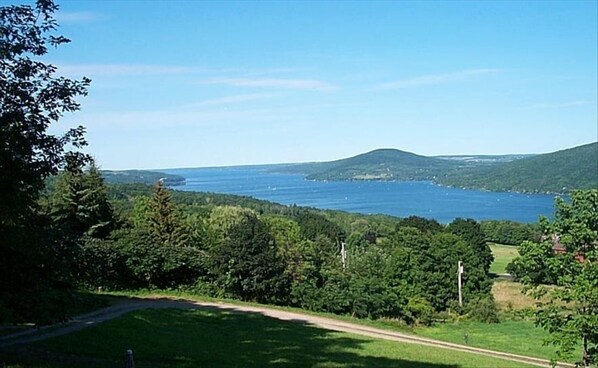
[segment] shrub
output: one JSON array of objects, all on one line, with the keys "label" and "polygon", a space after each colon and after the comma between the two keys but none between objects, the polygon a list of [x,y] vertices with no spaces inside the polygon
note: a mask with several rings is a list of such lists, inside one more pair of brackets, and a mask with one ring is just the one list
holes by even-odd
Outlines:
[{"label": "shrub", "polygon": [[498,307],[495,301],[489,297],[484,298],[475,299],[468,304],[466,308],[468,317],[475,321],[489,323],[499,323]]},{"label": "shrub", "polygon": [[405,309],[405,319],[408,324],[415,324],[427,326],[431,325],[433,321],[435,311],[431,304],[425,299],[418,296],[416,296],[409,299],[407,305]]}]

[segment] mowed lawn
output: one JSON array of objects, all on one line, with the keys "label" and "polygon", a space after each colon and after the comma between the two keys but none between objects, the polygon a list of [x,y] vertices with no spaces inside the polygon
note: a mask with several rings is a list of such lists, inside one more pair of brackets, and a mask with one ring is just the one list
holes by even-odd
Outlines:
[{"label": "mowed lawn", "polygon": [[506,267],[515,257],[519,256],[517,246],[505,245],[493,243],[489,243],[489,246],[494,256],[494,260],[490,267],[490,272],[495,274],[506,273]]},{"label": "mowed lawn", "polygon": [[199,310],[152,309],[133,312],[124,316],[78,332],[37,343],[25,349],[0,353],[0,362],[6,361],[8,367],[122,367],[125,349],[133,349],[136,368],[153,367],[379,367],[446,368],[469,367],[528,367],[523,364],[468,353],[375,339],[350,334],[333,332],[301,323],[276,320],[261,315]]},{"label": "mowed lawn", "polygon": [[[555,358],[555,347],[551,345],[544,345],[543,341],[548,335],[542,328],[536,327],[532,321],[518,320],[520,321],[505,321],[495,324],[490,324],[468,321],[457,323],[438,324],[431,327],[419,328],[414,331],[419,335],[441,340],[477,347],[523,355],[531,356],[548,359]],[[580,353],[576,353],[575,358],[577,358]]]}]

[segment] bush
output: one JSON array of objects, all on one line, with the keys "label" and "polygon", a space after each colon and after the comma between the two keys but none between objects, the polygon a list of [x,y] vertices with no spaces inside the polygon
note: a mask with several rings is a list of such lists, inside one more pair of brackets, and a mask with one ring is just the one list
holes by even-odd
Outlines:
[{"label": "bush", "polygon": [[498,307],[493,298],[487,297],[488,298],[475,299],[466,306],[467,314],[469,318],[475,321],[489,323],[499,323]]},{"label": "bush", "polygon": [[421,325],[428,326],[432,324],[435,312],[431,304],[425,299],[416,295],[415,297],[410,298],[405,309],[405,313],[404,320],[409,324],[416,324]]}]

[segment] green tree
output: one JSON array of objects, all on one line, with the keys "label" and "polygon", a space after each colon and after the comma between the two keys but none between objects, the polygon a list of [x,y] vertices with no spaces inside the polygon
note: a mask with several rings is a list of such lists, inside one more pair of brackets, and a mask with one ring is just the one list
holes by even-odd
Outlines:
[{"label": "green tree", "polygon": [[544,284],[552,284],[556,283],[554,272],[551,271],[551,264],[554,263],[557,256],[552,249],[553,245],[551,236],[541,242],[523,241],[518,248],[518,253],[521,255],[512,260],[506,267],[507,272],[514,276],[516,280],[535,285]]},{"label": "green tree", "polygon": [[288,282],[283,275],[285,267],[278,253],[274,239],[268,230],[267,226],[254,215],[246,214],[242,220],[228,229],[225,240],[211,249],[211,273],[217,284],[225,294],[250,301],[282,303],[288,296]]},{"label": "green tree", "polygon": [[254,210],[237,206],[224,205],[226,206],[220,206],[213,208],[207,220],[210,234],[210,243],[215,244],[223,241],[227,233],[231,227],[237,225],[244,220],[248,216],[256,215]]},{"label": "green tree", "polygon": [[545,235],[544,248],[551,247],[553,236],[558,237],[560,243],[567,251],[562,254],[553,255],[548,259],[539,258],[537,252],[522,253],[521,266],[535,270],[542,266],[549,270],[551,278],[556,282],[556,287],[545,287],[541,285],[542,279],[527,276],[521,277],[521,281],[532,288],[532,294],[539,299],[539,306],[536,312],[537,324],[547,330],[550,334],[548,341],[558,347],[557,354],[561,357],[570,355],[576,346],[581,344],[582,354],[579,364],[586,366],[597,362],[598,348],[598,190],[589,190],[585,191],[573,191],[570,203],[558,198],[556,199],[554,221],[541,218],[541,225]]},{"label": "green tree", "polygon": [[391,240],[393,269],[395,273],[392,279],[405,280],[412,290],[410,294],[424,297],[437,311],[444,310],[458,299],[458,290],[456,280],[456,274],[458,261],[462,261],[466,267],[463,276],[463,293],[465,301],[489,295],[491,282],[471,247],[458,236],[445,232],[434,234],[421,232],[413,228],[404,228]]},{"label": "green tree", "polygon": [[403,307],[406,303],[405,295],[407,290],[401,286],[401,280],[388,280],[387,266],[391,254],[381,247],[373,245],[367,248],[359,248],[351,249],[349,262],[347,270],[350,276],[348,290],[341,291],[341,295],[346,295],[350,303],[350,312],[352,316],[375,318],[385,317],[390,318],[398,318],[403,316]]},{"label": "green tree", "polygon": [[298,212],[295,218],[301,229],[301,236],[307,239],[314,241],[317,237],[322,235],[326,236],[332,240],[337,241],[340,235],[341,237],[343,233],[342,228],[322,215],[313,211],[303,210]]},{"label": "green tree", "polygon": [[484,268],[485,272],[489,272],[490,266],[494,259],[492,252],[485,240],[485,236],[479,223],[472,219],[467,219],[457,218],[446,227],[448,231],[462,238],[470,246],[473,251],[473,253],[479,260],[479,261]]},{"label": "green tree", "polygon": [[99,171],[93,162],[86,171],[77,163],[69,163],[64,171],[59,174],[50,203],[51,207],[50,212],[54,223],[61,228],[63,237],[76,241],[84,235],[99,238],[105,238],[110,232],[114,224],[114,217],[111,206],[107,197],[107,189]]},{"label": "green tree", "polygon": [[525,241],[539,241],[541,235],[539,227],[535,224],[527,224],[504,220],[487,220],[481,222],[480,225],[487,241],[503,244],[514,245],[518,245]]},{"label": "green tree", "polygon": [[49,48],[69,42],[65,37],[54,34],[58,26],[52,14],[59,8],[52,0],[38,0],[35,5],[15,5],[0,7],[0,110],[0,211],[0,319],[9,315],[16,319],[41,322],[63,317],[65,308],[60,307],[68,298],[70,283],[57,260],[61,259],[46,231],[46,221],[39,213],[37,202],[46,178],[57,173],[67,157],[83,159],[83,155],[65,150],[69,145],[77,149],[85,145],[84,127],[73,128],[60,137],[48,133],[48,128],[59,120],[64,113],[78,110],[77,96],[86,95],[90,80],[84,77],[80,82],[55,75],[57,68],[42,61]]},{"label": "green tree", "polygon": [[409,217],[401,219],[397,222],[395,230],[398,231],[402,228],[409,227],[415,228],[422,232],[428,232],[433,233],[442,232],[444,229],[444,227],[434,219],[429,219],[417,216],[409,216]]},{"label": "green tree", "polygon": [[177,246],[183,246],[187,244],[188,235],[182,219],[175,205],[172,201],[170,191],[164,187],[162,181],[158,181],[154,188],[154,194],[149,204],[149,220],[150,232],[156,243]]},{"label": "green tree", "polygon": [[300,236],[300,226],[292,219],[277,215],[263,218],[264,223],[269,227],[270,232],[274,238],[280,256],[285,265],[285,274],[292,280],[298,280],[299,276],[299,269],[301,266],[302,251],[301,247],[304,241]]}]

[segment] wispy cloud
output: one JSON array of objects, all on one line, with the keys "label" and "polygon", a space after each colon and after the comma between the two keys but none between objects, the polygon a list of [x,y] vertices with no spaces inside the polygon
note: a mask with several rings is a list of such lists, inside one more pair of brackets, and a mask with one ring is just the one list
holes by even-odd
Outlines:
[{"label": "wispy cloud", "polygon": [[192,67],[171,65],[157,65],[135,64],[57,64],[59,73],[68,75],[81,76],[127,76],[166,75],[189,74],[213,72],[215,71],[207,68]]},{"label": "wispy cloud", "polygon": [[302,90],[306,90],[322,92],[331,92],[336,91],[338,87],[330,83],[318,80],[310,79],[291,79],[269,78],[251,79],[253,78],[217,78],[199,82],[202,84],[216,84],[233,86],[238,87],[276,88],[283,89]]},{"label": "wispy cloud", "polygon": [[281,95],[278,93],[256,93],[252,94],[243,94],[228,96],[217,98],[200,101],[189,106],[203,107],[219,106],[235,104],[239,103],[255,101],[267,99],[279,96]]},{"label": "wispy cloud", "polygon": [[572,101],[557,103],[541,103],[530,106],[530,108],[538,109],[555,108],[560,108],[573,107],[585,105],[592,104],[592,102],[587,100],[575,100],[577,101]]},{"label": "wispy cloud", "polygon": [[105,15],[97,13],[86,11],[69,12],[67,11],[59,11],[56,15],[56,19],[59,23],[63,24],[68,23],[88,23],[96,21],[105,19]]},{"label": "wispy cloud", "polygon": [[501,71],[501,69],[495,69],[487,68],[485,69],[472,69],[449,73],[425,75],[388,82],[380,84],[376,86],[376,90],[387,90],[408,88],[442,84],[452,82],[466,80],[472,77],[482,75],[496,73]]},{"label": "wispy cloud", "polygon": [[83,121],[90,131],[110,131],[114,129],[149,130],[172,129],[182,127],[219,127],[237,124],[256,124],[277,123],[293,118],[288,112],[267,108],[230,109],[207,110],[185,110],[186,106],[179,109],[164,109],[144,111],[115,111],[88,113],[83,113],[79,116],[77,121]]}]

